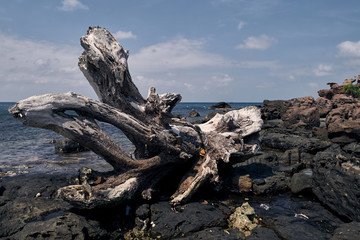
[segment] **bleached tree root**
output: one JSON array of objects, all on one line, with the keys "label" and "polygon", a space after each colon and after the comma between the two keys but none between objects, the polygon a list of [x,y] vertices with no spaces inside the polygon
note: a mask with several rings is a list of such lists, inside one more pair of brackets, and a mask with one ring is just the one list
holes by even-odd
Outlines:
[{"label": "bleached tree root", "polygon": [[[127,64],[128,53],[106,29],[95,27],[88,30],[87,35],[80,39],[84,50],[79,60],[79,66],[98,96],[101,102],[71,92],[36,96],[20,101],[9,108],[9,112],[21,121],[24,125],[48,129],[56,132],[79,143],[99,155],[115,169],[109,173],[97,173],[88,168],[80,170],[79,184],[60,188],[57,195],[79,207],[90,208],[113,202],[119,202],[141,196],[150,200],[153,188],[175,169],[186,164],[192,164],[192,168],[184,175],[172,197],[171,204],[176,205],[186,202],[204,183],[209,182],[221,188],[221,177],[218,172],[218,165],[220,161],[227,163],[231,154],[241,151],[256,151],[258,147],[257,143],[247,144],[244,139],[260,131],[262,124],[260,109],[255,106],[229,112],[224,115],[218,115],[205,124],[197,125],[177,120],[172,117],[171,111],[181,99],[180,94],[170,93],[158,95],[152,86],[147,99],[143,99],[131,78]],[[97,125],[96,121],[106,122],[120,129],[136,147],[134,159],[127,154]],[[68,114],[69,109],[77,114]]]}]

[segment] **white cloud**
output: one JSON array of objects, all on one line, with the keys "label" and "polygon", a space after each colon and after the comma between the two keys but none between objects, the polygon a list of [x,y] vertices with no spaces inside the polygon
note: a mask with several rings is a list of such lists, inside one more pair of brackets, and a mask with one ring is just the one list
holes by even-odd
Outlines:
[{"label": "white cloud", "polygon": [[58,8],[63,11],[72,11],[78,9],[88,10],[89,8],[78,0],[63,0],[62,2],[62,6]]},{"label": "white cloud", "polygon": [[128,61],[132,71],[139,73],[150,72],[171,72],[171,70],[177,70],[192,69],[204,67],[225,67],[231,65],[230,61],[228,61],[221,56],[211,53],[206,52],[203,48],[204,42],[199,40],[191,40],[184,38],[179,38],[160,43],[143,48],[137,53],[130,57]]},{"label": "white cloud", "polygon": [[211,78],[212,80],[210,81],[213,85],[221,87],[225,87],[229,85],[234,79],[230,76],[228,74],[222,73],[214,73]]},{"label": "white cloud", "polygon": [[338,49],[339,49],[339,53],[341,56],[350,57],[360,57],[360,41],[356,42],[346,41],[337,45]]},{"label": "white cloud", "polygon": [[244,44],[240,44],[235,47],[238,49],[247,49],[264,50],[270,47],[274,44],[277,43],[277,40],[264,34],[257,37],[250,37],[245,40],[244,39]]},{"label": "white cloud", "polygon": [[[89,90],[87,81],[77,66],[78,57],[81,53],[81,49],[65,45],[58,45],[47,42],[22,39],[0,33],[0,41],[2,46],[0,49],[0,83],[8,86],[8,91],[6,92],[1,88],[0,97],[15,98],[17,94],[25,95],[52,92],[60,92],[73,90],[77,91],[85,86],[86,91]],[[82,90],[79,92],[85,94]],[[23,92],[19,93],[21,89]]]},{"label": "white cloud", "polygon": [[327,64],[319,64],[313,71],[314,74],[319,77],[327,76],[332,74],[333,67],[331,65]]},{"label": "white cloud", "polygon": [[119,40],[124,39],[135,39],[138,37],[135,35],[130,31],[128,32],[118,31],[114,34],[112,35]]},{"label": "white cloud", "polygon": [[244,27],[246,23],[242,21],[238,24],[238,30],[240,30]]}]

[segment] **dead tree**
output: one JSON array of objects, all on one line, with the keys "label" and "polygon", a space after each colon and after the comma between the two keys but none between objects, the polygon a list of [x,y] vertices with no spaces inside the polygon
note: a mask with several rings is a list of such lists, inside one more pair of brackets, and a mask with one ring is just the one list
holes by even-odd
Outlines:
[{"label": "dead tree", "polygon": [[[81,44],[84,49],[83,55],[79,57],[79,67],[99,97],[100,101],[93,100],[72,92],[34,96],[19,102],[9,108],[9,112],[21,121],[24,125],[48,129],[56,132],[79,143],[97,154],[110,164],[114,169],[111,173],[103,174],[95,172],[90,169],[82,169],[78,184],[65,187],[58,190],[58,196],[78,206],[90,208],[111,202],[118,202],[140,196],[146,199],[151,198],[152,189],[173,170],[185,164],[192,165],[191,169],[184,175],[172,197],[171,204],[176,205],[187,201],[206,181],[221,187],[221,177],[218,173],[218,161],[228,162],[232,153],[243,151],[254,151],[258,143],[247,144],[246,139],[253,135],[261,130],[262,122],[259,109],[255,106],[229,112],[224,115],[218,115],[207,123],[199,125],[194,125],[188,122],[183,122],[172,117],[171,111],[182,98],[179,94],[170,93],[158,95],[153,87],[149,90],[148,98],[144,99],[131,79],[127,64],[128,53],[107,30],[99,27],[93,27],[88,30],[87,35],[81,38]],[[109,123],[120,129],[135,146],[134,158],[128,155],[98,126],[95,120]],[[73,110],[77,114],[67,114],[67,110]]]}]

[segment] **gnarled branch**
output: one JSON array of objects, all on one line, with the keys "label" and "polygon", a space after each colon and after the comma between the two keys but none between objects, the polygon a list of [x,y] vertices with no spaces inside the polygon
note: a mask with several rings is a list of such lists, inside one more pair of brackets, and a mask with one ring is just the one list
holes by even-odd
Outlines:
[{"label": "gnarled branch", "polygon": [[[106,29],[95,27],[88,30],[87,35],[81,38],[81,44],[85,49],[79,60],[79,67],[97,94],[101,102],[71,92],[36,96],[20,101],[9,109],[10,113],[25,125],[49,129],[78,142],[96,153],[113,166],[114,171],[107,173],[98,173],[88,169],[82,169],[79,178],[79,184],[65,187],[58,190],[59,196],[76,205],[83,207],[94,207],[101,204],[128,199],[141,195],[147,199],[151,198],[151,192],[153,187],[172,171],[185,164],[192,163],[192,168],[183,176],[177,191],[173,194],[171,203],[175,205],[187,201],[206,181],[221,187],[221,177],[218,172],[218,161],[228,162],[231,154],[240,151],[256,151],[257,144],[248,145],[243,139],[261,130],[262,122],[259,108],[251,107],[230,112],[224,115],[218,115],[207,123],[199,125],[172,119],[171,111],[181,99],[180,94],[170,93],[158,95],[153,87],[149,90],[148,99],[143,98],[132,81],[127,64],[128,53]],[[96,120],[111,124],[120,129],[136,147],[134,159],[129,156],[97,125]],[[68,114],[68,110],[76,111],[76,115]]]}]

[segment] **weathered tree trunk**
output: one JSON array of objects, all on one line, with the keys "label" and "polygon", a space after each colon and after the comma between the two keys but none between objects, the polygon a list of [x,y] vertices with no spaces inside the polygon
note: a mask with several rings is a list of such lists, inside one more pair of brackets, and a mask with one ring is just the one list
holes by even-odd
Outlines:
[{"label": "weathered tree trunk", "polygon": [[[59,94],[49,94],[31,97],[21,101],[9,108],[9,112],[25,125],[53,130],[58,133],[77,142],[96,153],[113,166],[114,170],[110,173],[97,173],[89,169],[82,169],[79,179],[79,184],[65,187],[58,190],[58,196],[76,205],[89,208],[102,204],[115,201],[121,201],[142,195],[143,198],[151,198],[152,188],[173,170],[182,165],[190,163],[194,165],[183,178],[179,184],[178,190],[173,194],[171,203],[175,205],[187,201],[205,181],[220,185],[221,181],[218,171],[218,161],[228,162],[231,154],[240,151],[256,151],[257,143],[246,144],[245,138],[261,130],[262,122],[259,108],[251,107],[230,112],[224,115],[218,115],[207,123],[199,125],[195,125],[172,118],[171,111],[182,98],[179,94],[170,93],[159,95],[155,93],[155,88],[150,88],[148,98],[144,100],[131,78],[127,64],[128,54],[110,33],[103,28],[95,27],[88,30],[87,35],[81,38],[81,44],[85,50],[79,60],[79,67],[97,94],[101,102],[90,99],[72,92]],[[97,125],[95,120],[102,121],[113,125],[121,130],[136,147],[134,159],[129,156]],[[76,116],[67,114],[66,110],[72,110],[76,112]]]}]

